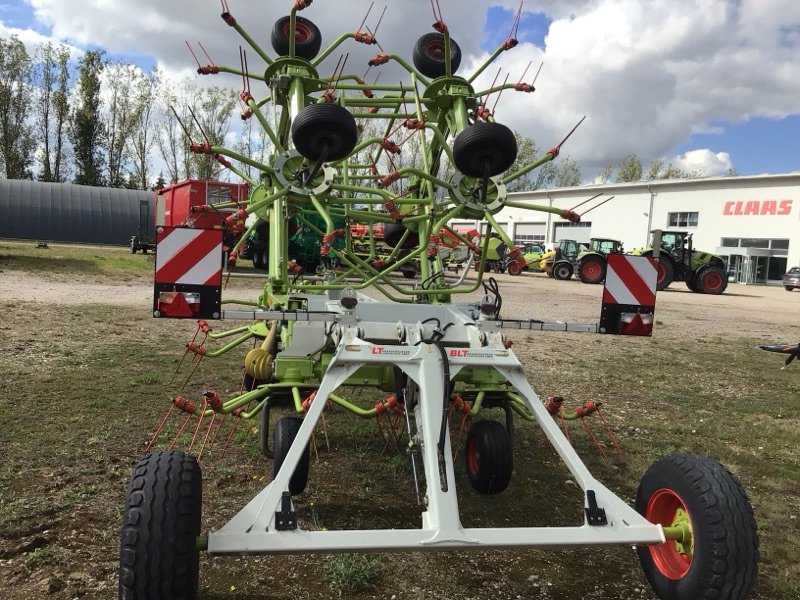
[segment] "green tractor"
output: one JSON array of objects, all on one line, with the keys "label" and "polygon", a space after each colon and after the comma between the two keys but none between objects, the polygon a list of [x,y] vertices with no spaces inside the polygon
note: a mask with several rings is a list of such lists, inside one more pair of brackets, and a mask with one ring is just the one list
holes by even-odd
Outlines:
[{"label": "green tractor", "polygon": [[[661,235],[657,285],[657,290],[662,290],[666,288],[674,281],[685,281],[688,288],[694,292],[708,294],[722,294],[727,287],[728,282],[725,264],[719,256],[692,248],[692,234],[687,232],[663,231]],[[651,247],[635,250],[631,254],[652,256],[654,243]]]},{"label": "green tractor", "polygon": [[594,284],[603,282],[606,276],[607,262],[606,256],[610,253],[620,253],[624,252],[622,242],[618,240],[603,238],[591,238],[589,248],[580,252],[577,257],[576,268],[576,276],[584,283],[589,283]]},{"label": "green tractor", "polygon": [[521,248],[521,258],[524,259],[524,264],[520,261],[509,260],[506,267],[508,274],[513,276],[520,275],[524,269],[530,270],[536,272],[543,272],[540,266],[540,262],[545,250],[538,244],[530,243]]}]

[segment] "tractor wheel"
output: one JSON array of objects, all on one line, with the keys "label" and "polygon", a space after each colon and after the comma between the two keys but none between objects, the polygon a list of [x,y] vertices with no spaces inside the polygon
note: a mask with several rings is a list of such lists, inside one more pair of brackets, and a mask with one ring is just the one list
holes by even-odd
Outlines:
[{"label": "tractor wheel", "polygon": [[648,520],[666,527],[684,527],[684,541],[668,540],[662,543],[637,547],[637,552],[646,576],[659,598],[670,600],[688,600],[712,598],[731,600],[743,600],[751,590],[756,573],[759,553],[756,526],[751,505],[739,482],[726,468],[712,459],[692,454],[676,454],[652,463],[640,482],[635,499],[636,509]]},{"label": "tractor wheel", "polygon": [[657,264],[657,283],[656,288],[658,292],[666,288],[673,282],[675,275],[675,269],[674,265],[670,259],[661,256]]},{"label": "tractor wheel", "polygon": [[257,247],[253,247],[252,261],[253,267],[257,269],[262,270],[267,269],[268,265],[267,251],[266,244],[263,248]]},{"label": "tractor wheel", "polygon": [[785,290],[790,292],[793,291],[793,287],[791,286],[784,286],[784,288]]},{"label": "tractor wheel", "polygon": [[347,109],[337,104],[322,103],[308,105],[301,110],[291,125],[291,135],[295,147],[301,155],[311,160],[316,161],[324,157],[324,161],[335,161],[347,157],[355,146],[358,138],[357,126],[353,116]]},{"label": "tractor wheel", "polygon": [[523,268],[519,263],[513,261],[508,264],[507,269],[508,274],[514,276],[521,275]]},{"label": "tractor wheel", "polygon": [[[314,23],[304,17],[296,16],[295,31],[295,55],[309,61],[316,57],[320,50],[322,39],[320,30]],[[276,20],[271,33],[271,44],[276,53],[281,56],[288,55],[289,51],[290,20],[289,15]]]},{"label": "tractor wheel", "polygon": [[723,293],[727,287],[727,279],[725,271],[719,267],[707,266],[698,271],[695,277],[697,289],[700,293],[718,295]]},{"label": "tractor wheel", "polygon": [[200,467],[194,457],[177,451],[166,451],[148,454],[138,462],[129,480],[120,539],[119,597],[124,599],[157,598],[164,600],[197,599],[199,572],[199,557],[196,545],[201,525],[202,479]]},{"label": "tractor wheel", "polygon": [[496,421],[477,421],[471,426],[467,435],[465,457],[468,477],[471,485],[477,492],[484,494],[497,494],[505,490],[509,484],[513,468],[513,450],[511,437],[504,425]]},{"label": "tractor wheel", "polygon": [[[440,33],[427,33],[419,38],[415,44],[412,54],[413,63],[419,72],[428,77],[435,78],[446,75],[444,34]],[[461,63],[461,50],[456,42],[450,37],[450,73],[454,75]]]},{"label": "tractor wheel", "polygon": [[453,152],[456,168],[463,174],[481,179],[484,175],[494,176],[504,172],[514,163],[517,155],[517,143],[513,132],[507,126],[494,122],[480,122],[466,128],[457,135],[453,145]]},{"label": "tractor wheel", "polygon": [[686,285],[689,290],[693,292],[698,292],[698,286],[696,277],[696,273],[695,275],[691,277],[692,278],[686,280]]},{"label": "tractor wheel", "polygon": [[578,278],[584,283],[596,284],[601,282],[605,279],[607,264],[602,258],[593,256],[585,259],[580,262],[578,266],[577,273]]},{"label": "tractor wheel", "polygon": [[[274,456],[273,469],[273,479],[276,477],[302,424],[303,419],[299,417],[282,417],[276,421],[273,432],[273,452]],[[290,480],[289,487],[290,494],[294,496],[303,492],[307,484],[309,471],[309,447],[306,446]]]},{"label": "tractor wheel", "polygon": [[556,264],[552,269],[553,277],[558,280],[567,280],[571,278],[573,274],[573,268],[571,264],[565,262]]},{"label": "tractor wheel", "polygon": [[553,271],[552,267],[549,271],[546,271],[547,275],[549,278],[553,278],[555,277]]}]

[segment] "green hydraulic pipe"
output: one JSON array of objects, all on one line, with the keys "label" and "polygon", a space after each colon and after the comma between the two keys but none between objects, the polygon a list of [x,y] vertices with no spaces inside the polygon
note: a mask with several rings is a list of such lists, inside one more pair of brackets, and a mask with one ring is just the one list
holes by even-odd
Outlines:
[{"label": "green hydraulic pipe", "polygon": [[377,411],[374,407],[370,409],[365,409],[338,395],[331,392],[329,399],[338,405],[361,417],[371,417],[375,416]]},{"label": "green hydraulic pipe", "polygon": [[207,336],[211,339],[220,339],[238,333],[249,330],[250,325],[244,325],[226,331],[218,332],[209,331]]},{"label": "green hydraulic pipe", "polygon": [[235,339],[222,347],[214,350],[205,350],[203,355],[207,357],[217,357],[223,354],[236,347],[242,343],[250,339],[256,335],[249,331],[248,333],[240,337]]}]

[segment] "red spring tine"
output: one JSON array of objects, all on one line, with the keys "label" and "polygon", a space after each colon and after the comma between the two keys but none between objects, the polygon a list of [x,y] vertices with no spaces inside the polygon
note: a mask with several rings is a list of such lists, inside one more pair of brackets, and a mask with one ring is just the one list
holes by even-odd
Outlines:
[{"label": "red spring tine", "polygon": [[236,417],[229,433],[226,438],[222,448],[220,456],[224,457],[229,443],[232,438],[241,419],[240,417]]},{"label": "red spring tine", "polygon": [[621,454],[622,450],[620,445],[614,435],[609,425],[603,415],[601,410],[598,408],[596,412],[602,423],[607,435],[615,448],[618,454]]},{"label": "red spring tine", "polygon": [[374,2],[371,2],[363,19],[356,31],[356,35],[357,34],[361,32],[361,28],[364,27],[366,21],[374,5]]},{"label": "red spring tine", "polygon": [[187,39],[185,43],[190,53],[196,62],[198,66],[198,73],[201,69],[202,71],[202,66],[196,55],[192,49]]},{"label": "red spring tine", "polygon": [[169,450],[171,450],[185,428],[188,422],[192,415],[187,414],[167,448]]},{"label": "red spring tine", "polygon": [[198,463],[200,461],[204,450],[207,443],[215,421],[216,417],[216,413],[213,413],[205,432],[204,438],[197,456]]},{"label": "red spring tine", "polygon": [[[375,38],[378,30],[380,26],[387,9],[387,6],[385,5],[377,22],[374,28],[374,31],[369,31],[372,36],[374,40]],[[377,40],[376,43],[377,45]]]},{"label": "red spring tine", "polygon": [[593,443],[598,450],[602,457],[607,463],[608,457],[605,451],[588,425],[585,418],[581,416],[580,420],[584,428],[591,439]]},{"label": "red spring tine", "polygon": [[496,108],[498,104],[503,92],[508,81],[508,74],[507,74],[503,83],[503,88],[501,88],[498,94],[497,98],[493,107],[491,111],[493,115],[494,114],[496,110]]},{"label": "red spring tine", "polygon": [[174,403],[170,403],[170,407],[165,413],[164,417],[154,431],[151,437],[146,446],[144,451],[148,452],[157,437],[163,428],[168,418],[175,407]]},{"label": "red spring tine", "polygon": [[509,38],[513,38],[516,39],[521,18],[521,14],[523,6],[523,1],[521,1],[513,21],[509,35]]},{"label": "red spring tine", "polygon": [[517,84],[520,84],[524,78],[528,71],[532,63],[532,59],[527,65],[524,70],[517,82]]},{"label": "red spring tine", "polygon": [[209,445],[209,452],[212,449],[220,429],[221,429],[222,425],[226,418],[226,414],[222,414],[220,419],[217,420],[217,425],[211,438]]},{"label": "red spring tine", "polygon": [[532,82],[531,85],[533,87],[542,69],[543,65],[543,60],[540,64],[540,65]]},{"label": "red spring tine", "polygon": [[191,452],[193,447],[196,440],[197,435],[200,429],[207,407],[207,401],[204,397],[203,404],[201,410],[201,414],[198,419],[198,422],[195,428],[188,450],[188,452]]},{"label": "red spring tine", "polygon": [[502,67],[500,67],[497,72],[495,76],[489,89],[489,91],[486,96],[483,100],[482,102],[485,108],[486,106],[487,108],[489,98],[491,95],[491,91],[494,87],[499,76],[502,70]]}]

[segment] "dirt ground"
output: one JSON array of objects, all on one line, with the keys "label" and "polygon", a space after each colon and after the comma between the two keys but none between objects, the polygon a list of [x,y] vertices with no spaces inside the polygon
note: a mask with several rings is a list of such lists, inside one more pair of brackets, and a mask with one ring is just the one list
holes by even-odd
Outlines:
[{"label": "dirt ground", "polygon": [[[0,436],[8,462],[0,468],[0,510],[15,518],[0,518],[0,599],[116,599],[117,539],[124,483],[148,433],[164,409],[150,398],[165,389],[162,363],[169,356],[168,372],[177,367],[182,343],[192,334],[186,323],[161,324],[149,317],[152,291],[149,279],[131,278],[121,283],[66,275],[48,275],[0,270],[0,351],[4,357],[0,418],[5,430]],[[381,559],[382,577],[374,587],[349,597],[394,600],[440,598],[508,599],[537,598],[653,598],[633,553],[620,549],[563,552],[403,554]],[[680,283],[658,294],[653,342],[662,350],[671,344],[684,349],[686,343],[747,345],[740,355],[756,354],[753,341],[790,342],[800,340],[800,293],[773,287],[732,285],[722,297],[691,293]],[[271,558],[204,558],[201,565],[202,598],[219,600],[342,597],[325,585],[321,575],[322,557],[303,556]],[[381,519],[406,487],[399,483],[402,466],[374,467],[354,462],[341,465],[332,453],[319,452],[314,471],[337,473],[342,480],[313,485],[300,509],[304,517],[326,523],[338,518],[351,526],[363,525],[362,519]],[[602,287],[526,273],[518,277],[496,275],[503,294],[503,317],[595,323],[598,319]],[[265,481],[263,460],[237,448],[225,462],[207,465],[205,504],[231,515]],[[749,494],[778,495],[786,509],[774,518],[778,524],[786,520],[787,535],[797,535],[800,506],[792,480],[760,486],[756,474],[743,476]],[[480,521],[495,512],[530,513],[520,502],[524,488],[570,487],[568,478],[541,480],[536,473],[522,477],[509,498],[490,499],[475,513]],[[535,369],[541,358],[559,353],[559,343],[542,343],[528,332],[511,332],[515,350],[527,369]],[[625,426],[625,410],[632,411],[622,398],[612,424],[633,448],[647,448],[649,432],[643,426]],[[565,338],[576,355],[598,352],[597,336],[581,335]],[[588,460],[614,482],[640,460],[610,466],[595,457]],[[254,298],[260,290],[253,280],[234,280],[228,293],[238,298]],[[368,489],[378,481],[391,486],[375,507],[350,488]],[[797,570],[772,554],[767,568],[772,578],[796,576]],[[550,366],[538,372],[545,387],[563,379],[564,389],[571,385],[563,370]],[[756,599],[788,598],[776,583],[757,588]],[[25,436],[50,431],[52,441],[34,449],[24,447]],[[547,515],[569,521],[574,516],[554,504]],[[797,410],[781,416],[781,426],[797,427]],[[100,360],[108,362],[107,380],[98,382],[104,370],[85,372]],[[51,386],[51,397],[35,396],[33,383]],[[780,356],[771,361],[756,357],[780,375]],[[80,435],[80,450],[72,452],[65,441]],[[398,526],[417,526],[419,517],[412,514]],[[342,435],[336,445],[365,445]],[[79,401],[97,412],[73,410]],[[737,450],[726,461],[743,464]],[[109,420],[100,428],[90,415]],[[647,345],[636,343],[634,352],[646,352]],[[618,484],[628,495],[634,484]],[[734,372],[749,365],[725,365]],[[709,450],[717,450],[716,442],[708,439]],[[675,430],[676,440],[688,433]],[[333,501],[327,510],[317,505]],[[615,339],[608,348],[623,345]]]}]

